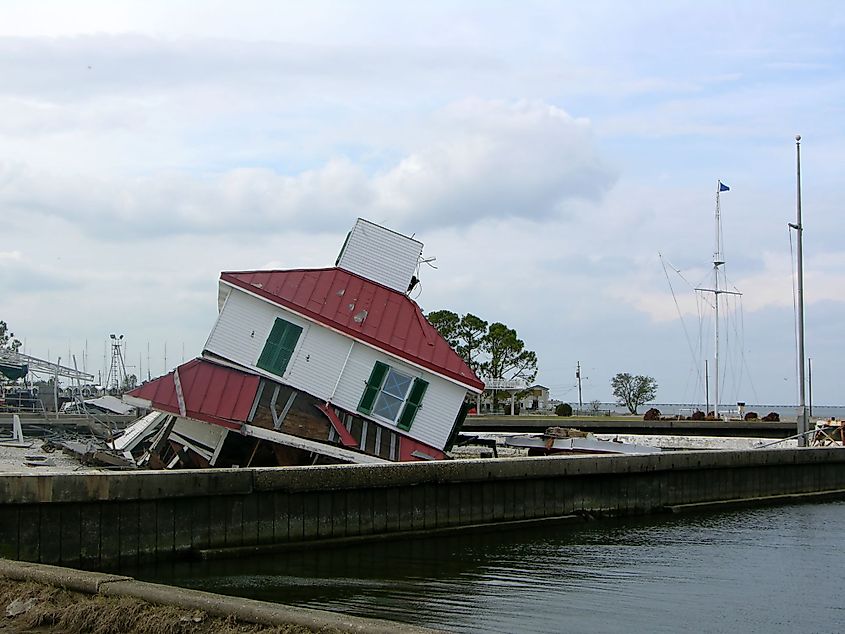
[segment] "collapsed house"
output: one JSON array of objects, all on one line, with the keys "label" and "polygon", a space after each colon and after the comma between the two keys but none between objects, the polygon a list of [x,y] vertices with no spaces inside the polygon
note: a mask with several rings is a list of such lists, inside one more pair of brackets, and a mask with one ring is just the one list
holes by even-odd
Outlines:
[{"label": "collapsed house", "polygon": [[408,295],[414,287],[423,246],[420,242],[359,218],[346,239],[334,268],[223,272],[219,280],[218,317],[200,357],[177,367],[173,372],[147,383],[123,396],[127,403],[152,410],[116,440],[115,447],[140,464],[156,468],[262,466],[445,459],[467,411],[466,393],[480,393],[485,386],[424,316],[418,305]]}]

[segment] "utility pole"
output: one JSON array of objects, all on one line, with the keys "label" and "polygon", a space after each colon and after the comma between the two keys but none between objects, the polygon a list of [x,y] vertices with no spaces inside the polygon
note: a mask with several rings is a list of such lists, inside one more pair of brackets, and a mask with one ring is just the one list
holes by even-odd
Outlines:
[{"label": "utility pole", "polygon": [[812,394],[812,359],[808,357],[808,398],[809,412],[809,416],[812,417],[812,405],[813,401]]},{"label": "utility pole", "polygon": [[801,448],[807,446],[808,419],[806,401],[805,363],[804,318],[803,260],[803,235],[801,195],[800,143],[801,135],[795,135],[796,145],[796,207],[797,215],[795,224],[789,224],[797,232],[797,273],[798,347],[799,395],[799,410],[797,422],[798,443]]},{"label": "utility pole", "polygon": [[581,374],[580,362],[578,360],[576,370],[576,376],[578,389],[579,407],[579,414],[583,413],[582,393]]},{"label": "utility pole", "polygon": [[710,404],[709,397],[709,372],[708,361],[709,360],[705,359],[705,398],[706,402],[705,413],[705,418],[709,413]]}]

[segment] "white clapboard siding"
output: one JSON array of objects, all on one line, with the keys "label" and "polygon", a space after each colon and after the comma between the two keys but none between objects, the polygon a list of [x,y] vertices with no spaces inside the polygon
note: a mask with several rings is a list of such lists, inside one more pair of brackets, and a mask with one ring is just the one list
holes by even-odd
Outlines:
[{"label": "white clapboard siding", "polygon": [[[281,310],[269,303],[253,297],[236,289],[231,289],[229,295],[205,346],[205,350],[213,353],[247,367],[254,367],[277,316],[281,316]],[[297,320],[297,325],[306,326],[305,320]]]},{"label": "white clapboard siding", "polygon": [[409,431],[403,433],[439,449],[444,447],[467,390],[449,381],[410,365],[362,344],[356,343],[333,400],[335,404],[350,411],[356,411],[368,379],[377,360],[387,364],[406,374],[426,380],[429,385],[421,406]]},{"label": "white clapboard siding", "polygon": [[[285,379],[289,384],[326,400],[330,398],[350,346],[352,340],[312,322],[310,326],[303,334],[304,340],[289,364]],[[289,314],[279,316],[292,322],[296,317]]]},{"label": "white clapboard siding", "polygon": [[359,218],[349,235],[338,259],[337,266],[351,272],[400,292],[405,293],[416,270],[423,246],[420,242],[365,220]]},{"label": "white clapboard siding", "polygon": [[467,389],[359,342],[354,342],[348,337],[233,287],[205,346],[207,351],[268,376],[273,376],[257,368],[256,364],[277,316],[304,328],[281,382],[332,402],[345,410],[355,412],[376,359],[412,376],[423,378],[429,385],[421,407],[409,432],[400,432],[439,449],[445,445]]}]

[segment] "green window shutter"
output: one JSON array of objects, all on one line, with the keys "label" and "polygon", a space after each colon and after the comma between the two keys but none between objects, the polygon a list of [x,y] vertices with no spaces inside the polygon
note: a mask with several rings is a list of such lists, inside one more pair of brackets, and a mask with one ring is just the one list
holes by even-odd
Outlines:
[{"label": "green window shutter", "polygon": [[302,330],[302,328],[293,324],[288,323],[288,326],[283,334],[279,347],[279,352],[276,364],[284,372],[293,353]]},{"label": "green window shutter", "polygon": [[301,327],[281,319],[277,318],[274,323],[273,327],[262,352],[256,365],[261,368],[280,376],[284,374],[302,331]]},{"label": "green window shutter", "polygon": [[406,431],[410,429],[417,413],[420,407],[428,386],[428,382],[419,378],[415,378],[404,408],[397,424],[398,428]]},{"label": "green window shutter", "polygon": [[376,398],[380,390],[385,377],[390,367],[381,362],[376,361],[357,409],[360,413],[371,414]]},{"label": "green window shutter", "polygon": [[277,318],[267,340],[256,366],[270,370],[274,361],[278,354],[279,345],[287,322]]}]

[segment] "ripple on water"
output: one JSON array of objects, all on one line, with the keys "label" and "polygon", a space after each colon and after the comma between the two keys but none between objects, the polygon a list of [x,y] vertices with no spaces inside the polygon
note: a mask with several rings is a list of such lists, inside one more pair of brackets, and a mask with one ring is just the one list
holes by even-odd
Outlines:
[{"label": "ripple on water", "polygon": [[420,624],[461,632],[731,632],[839,632],[845,617],[839,588],[845,557],[837,539],[845,523],[845,502],[770,508],[718,514],[641,520],[609,521],[480,535],[376,544],[332,551],[294,553],[234,562],[204,562],[143,571],[137,576],[212,591]]}]

